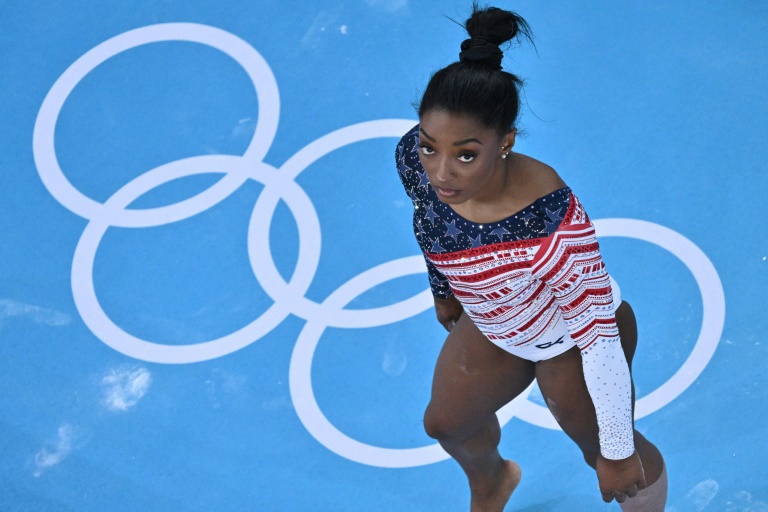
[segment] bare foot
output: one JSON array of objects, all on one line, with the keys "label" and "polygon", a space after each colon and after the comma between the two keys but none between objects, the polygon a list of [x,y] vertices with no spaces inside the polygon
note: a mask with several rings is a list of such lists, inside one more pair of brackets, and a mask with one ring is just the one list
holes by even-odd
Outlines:
[{"label": "bare foot", "polygon": [[472,492],[470,512],[502,512],[521,479],[522,474],[519,466],[516,462],[509,460],[504,460],[504,464],[503,471],[496,486],[487,492],[480,495],[480,493]]}]

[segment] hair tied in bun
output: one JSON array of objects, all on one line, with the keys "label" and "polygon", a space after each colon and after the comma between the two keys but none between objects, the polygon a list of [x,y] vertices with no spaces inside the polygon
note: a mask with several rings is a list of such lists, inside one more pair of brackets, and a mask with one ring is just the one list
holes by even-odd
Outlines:
[{"label": "hair tied in bun", "polygon": [[515,13],[494,7],[480,7],[475,1],[471,16],[463,24],[451,19],[466,30],[468,38],[462,42],[458,60],[439,70],[433,74],[417,106],[419,117],[436,108],[454,114],[468,115],[503,135],[515,128],[520,108],[520,98],[519,91],[523,84],[519,77],[502,69],[503,50],[504,45],[514,40],[527,39],[532,42],[530,28],[524,19]]},{"label": "hair tied in bun", "polygon": [[503,53],[497,45],[481,37],[476,36],[463,41],[461,45],[461,51],[459,55],[460,62],[467,62],[469,61],[482,63],[493,69],[498,70],[503,69],[501,64],[503,57]]}]

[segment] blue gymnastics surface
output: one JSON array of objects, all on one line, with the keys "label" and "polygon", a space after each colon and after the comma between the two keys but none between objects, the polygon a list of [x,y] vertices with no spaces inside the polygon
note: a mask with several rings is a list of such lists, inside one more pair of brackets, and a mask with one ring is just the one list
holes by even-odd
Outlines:
[{"label": "blue gymnastics surface", "polygon": [[[424,267],[410,227],[411,206],[396,176],[393,154],[398,137],[417,121],[412,107],[431,73],[456,59],[464,32],[447,18],[464,19],[470,2],[401,0],[28,2],[8,0],[0,5],[1,124],[0,281],[0,511],[467,511],[469,495],[462,471],[422,431],[422,412],[428,400],[432,369],[445,334],[434,318]],[[594,218],[607,266],[640,319],[640,343],[634,366],[637,395],[637,428],[661,448],[669,468],[669,511],[768,511],[766,472],[768,230],[766,226],[768,94],[768,4],[756,1],[594,2],[500,2],[520,12],[534,29],[536,45],[509,49],[503,65],[527,79],[518,150],[555,166]],[[520,462],[525,475],[507,511],[618,511],[600,500],[595,477],[572,442],[556,428],[535,387],[502,411],[502,453]]]}]

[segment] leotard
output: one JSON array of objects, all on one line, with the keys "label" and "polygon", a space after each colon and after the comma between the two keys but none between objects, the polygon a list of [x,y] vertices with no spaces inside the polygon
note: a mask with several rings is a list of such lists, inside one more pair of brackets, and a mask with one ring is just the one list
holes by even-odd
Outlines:
[{"label": "leotard", "polygon": [[580,348],[586,384],[597,413],[601,452],[608,459],[625,459],[634,453],[630,373],[620,342],[609,276],[601,256],[593,225],[571,188],[565,187],[538,199],[519,212],[498,222],[479,224],[463,218],[437,197],[420,162],[418,124],[400,140],[396,150],[396,163],[401,181],[414,206],[413,225],[416,238],[425,258],[432,292],[436,297],[445,298],[454,295],[480,330],[489,340],[512,354],[533,361],[551,358],[575,346]]}]

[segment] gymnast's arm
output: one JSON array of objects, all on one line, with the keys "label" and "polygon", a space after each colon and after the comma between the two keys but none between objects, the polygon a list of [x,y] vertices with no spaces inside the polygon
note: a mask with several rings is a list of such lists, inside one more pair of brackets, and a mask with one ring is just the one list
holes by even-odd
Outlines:
[{"label": "gymnast's arm", "polygon": [[550,287],[560,308],[569,332],[581,351],[585,382],[596,410],[601,453],[604,458],[611,460],[621,460],[632,456],[635,451],[633,431],[631,377],[621,344],[615,318],[609,278],[599,250],[594,228],[587,218],[585,223],[562,226],[552,236],[552,242],[546,251],[546,257],[539,268],[541,278]]}]

